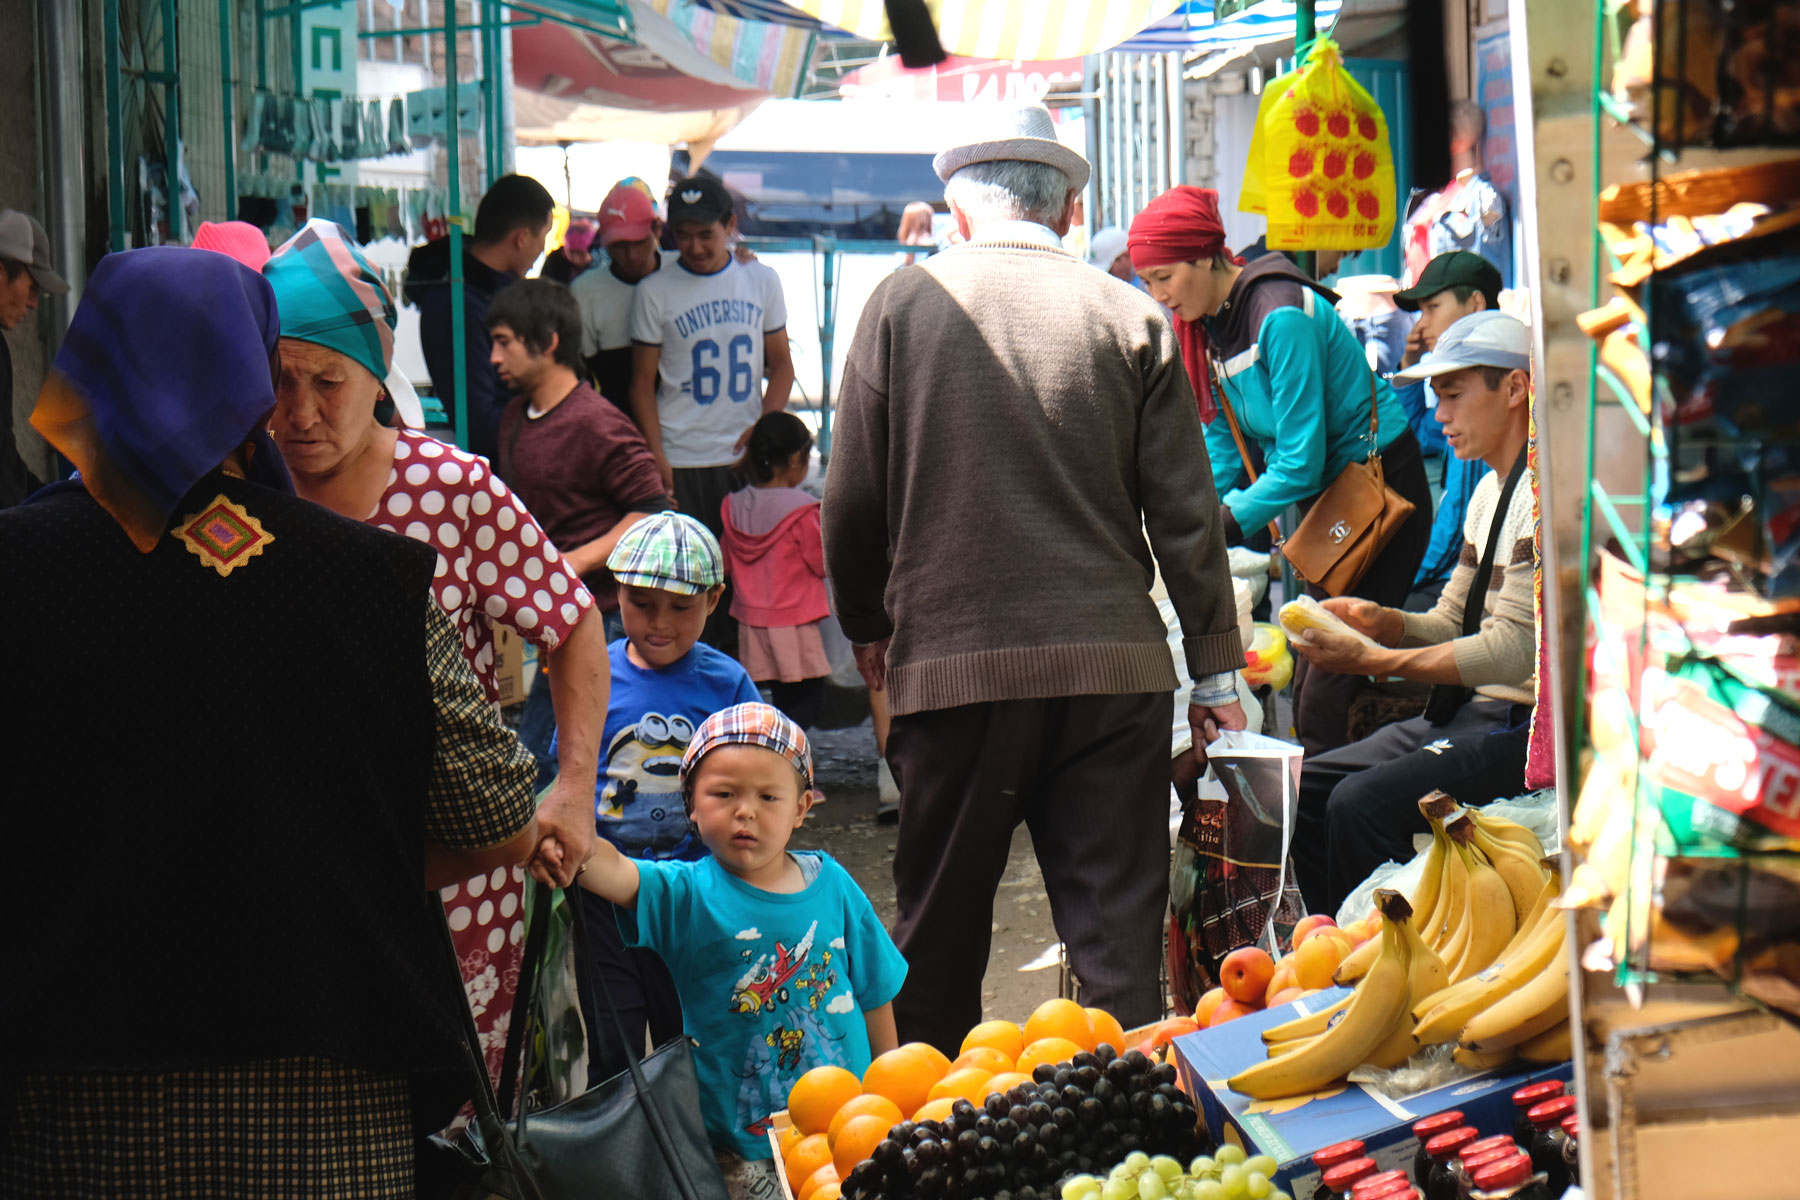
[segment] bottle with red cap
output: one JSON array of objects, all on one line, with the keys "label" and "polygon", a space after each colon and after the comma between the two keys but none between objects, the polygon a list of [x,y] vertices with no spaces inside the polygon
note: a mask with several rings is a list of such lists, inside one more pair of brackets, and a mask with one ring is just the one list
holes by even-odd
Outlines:
[{"label": "bottle with red cap", "polygon": [[1458,1184],[1458,1200],[1467,1200],[1472,1189],[1473,1175],[1479,1168],[1499,1159],[1522,1153],[1521,1149],[1509,1136],[1501,1135],[1496,1137],[1483,1139],[1464,1148],[1451,1168]]},{"label": "bottle with red cap", "polygon": [[1432,1137],[1424,1146],[1432,1165],[1423,1187],[1428,1200],[1456,1200],[1457,1180],[1450,1167],[1462,1148],[1478,1140],[1480,1134],[1472,1127],[1462,1126]]},{"label": "bottle with red cap", "polygon": [[1545,1080],[1522,1087],[1513,1093],[1512,1100],[1515,1110],[1513,1137],[1523,1147],[1529,1147],[1535,1131],[1527,1115],[1530,1109],[1537,1104],[1564,1094],[1565,1086],[1563,1082],[1555,1080]]},{"label": "bottle with red cap", "polygon": [[1352,1200],[1413,1200],[1417,1194],[1406,1172],[1402,1170],[1391,1170],[1366,1177],[1352,1187]]},{"label": "bottle with red cap", "polygon": [[1530,1146],[1530,1156],[1534,1169],[1546,1176],[1552,1194],[1560,1196],[1568,1184],[1568,1173],[1562,1152],[1563,1135],[1560,1126],[1565,1119],[1576,1113],[1577,1097],[1562,1095],[1530,1107],[1527,1114],[1534,1128],[1534,1134]]},{"label": "bottle with red cap", "polygon": [[1430,1169],[1432,1164],[1425,1148],[1427,1142],[1434,1136],[1461,1126],[1464,1122],[1464,1115],[1461,1111],[1451,1110],[1421,1119],[1411,1127],[1413,1135],[1419,1141],[1413,1164],[1413,1179],[1421,1190],[1426,1188]]},{"label": "bottle with red cap", "polygon": [[1325,1147],[1312,1156],[1313,1165],[1321,1172],[1322,1181],[1311,1200],[1333,1200],[1337,1194],[1323,1180],[1323,1175],[1338,1166],[1362,1157],[1365,1146],[1362,1140],[1352,1140]]},{"label": "bottle with red cap", "polygon": [[1333,1200],[1350,1200],[1354,1183],[1376,1173],[1376,1164],[1373,1159],[1365,1156],[1342,1162],[1326,1171],[1323,1176],[1323,1195]]},{"label": "bottle with red cap", "polygon": [[1579,1156],[1579,1131],[1580,1119],[1578,1114],[1571,1114],[1562,1121],[1560,1129],[1565,1139],[1562,1144],[1562,1153],[1570,1184],[1578,1183],[1580,1179]]},{"label": "bottle with red cap", "polygon": [[1487,1163],[1475,1174],[1471,1194],[1472,1200],[1552,1200],[1561,1192],[1551,1192],[1544,1175],[1534,1172],[1530,1157],[1521,1152],[1514,1155]]}]

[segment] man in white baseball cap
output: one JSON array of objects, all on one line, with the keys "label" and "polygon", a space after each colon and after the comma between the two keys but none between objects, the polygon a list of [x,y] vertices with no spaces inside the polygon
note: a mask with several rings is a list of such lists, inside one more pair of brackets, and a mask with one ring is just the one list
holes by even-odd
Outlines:
[{"label": "man in white baseball cap", "polygon": [[1154,301],[1062,248],[1090,164],[1062,142],[1045,106],[1013,104],[982,109],[967,141],[933,160],[964,242],[886,278],[867,301],[846,362],[823,511],[826,568],[841,625],[872,690],[885,685],[893,715],[886,754],[900,787],[895,936],[910,969],[893,1009],[902,1041],[924,1040],[951,1054],[980,1015],[994,899],[1017,824],[1029,824],[1053,918],[1085,998],[1129,1027],[1161,1016],[1159,974],[1168,892],[1168,760],[1176,676],[1149,580],[1158,564],[1180,623],[1194,695],[1187,717],[1200,746],[1208,729],[1245,727],[1234,675],[1245,665],[1215,492],[1191,386],[1170,325]]},{"label": "man in white baseball cap", "polygon": [[1308,759],[1303,768],[1293,860],[1310,911],[1330,912],[1383,861],[1410,859],[1413,835],[1429,828],[1415,806],[1419,796],[1441,789],[1465,804],[1477,805],[1520,794],[1535,691],[1535,663],[1533,474],[1528,465],[1531,351],[1528,328],[1511,315],[1484,311],[1462,317],[1444,331],[1420,362],[1395,376],[1396,382],[1427,380],[1439,399],[1435,413],[1453,453],[1465,461],[1480,459],[1493,467],[1471,495],[1459,561],[1431,612],[1408,612],[1349,597],[1326,600],[1324,606],[1371,642],[1337,632],[1311,631],[1292,645],[1316,667],[1347,674],[1402,678],[1434,685],[1424,715],[1389,725],[1350,745]]},{"label": "man in white baseball cap", "polygon": [[[22,211],[0,209],[0,332],[16,328],[37,305],[41,293],[62,294],[69,290],[67,282],[51,267],[49,240],[41,223]],[[41,483],[24,466],[17,449],[12,406],[13,376],[11,354],[4,337],[0,335],[0,509],[19,503]]]}]

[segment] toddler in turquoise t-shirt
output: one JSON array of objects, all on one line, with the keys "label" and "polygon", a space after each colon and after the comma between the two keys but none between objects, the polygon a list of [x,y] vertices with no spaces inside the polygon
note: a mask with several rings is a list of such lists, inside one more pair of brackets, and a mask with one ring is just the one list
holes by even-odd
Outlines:
[{"label": "toddler in turquoise t-shirt", "polygon": [[577,878],[581,886],[621,907],[620,924],[627,943],[654,949],[668,963],[680,996],[685,1032],[698,1043],[695,1058],[705,1122],[713,1144],[754,1160],[769,1158],[768,1118],[783,1107],[792,1084],[811,1068],[833,1064],[862,1075],[874,1055],[898,1046],[891,1005],[908,969],[866,897],[840,865],[823,852],[790,852],[786,846],[812,804],[812,765],[802,729],[769,705],[746,702],[711,715],[695,733],[680,766],[684,802],[710,855],[697,861],[642,861],[628,858],[603,839]]}]

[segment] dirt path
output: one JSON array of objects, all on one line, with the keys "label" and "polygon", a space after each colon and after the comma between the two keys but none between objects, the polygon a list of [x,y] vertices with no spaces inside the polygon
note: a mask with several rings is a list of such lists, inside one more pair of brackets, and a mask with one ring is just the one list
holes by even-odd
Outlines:
[{"label": "dirt path", "polygon": [[[894,825],[876,825],[875,747],[871,724],[866,721],[859,726],[840,730],[819,730],[812,735],[817,779],[828,796],[793,841],[797,848],[823,849],[839,861],[869,896],[882,920],[891,928],[896,913],[892,870],[896,833]],[[1022,825],[1015,834],[1007,867],[996,900],[992,926],[992,947],[983,990],[984,1017],[1023,1021],[1038,1004],[1057,995],[1060,975],[1054,963],[1046,969],[1021,971],[1055,945],[1057,939],[1028,832]]]}]

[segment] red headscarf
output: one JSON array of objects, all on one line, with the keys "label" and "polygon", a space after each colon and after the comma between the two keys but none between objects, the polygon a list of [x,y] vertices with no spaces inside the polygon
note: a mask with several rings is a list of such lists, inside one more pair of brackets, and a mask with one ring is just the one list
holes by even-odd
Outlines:
[{"label": "red headscarf", "polygon": [[[1209,262],[1216,254],[1225,253],[1225,231],[1220,218],[1217,190],[1180,185],[1162,194],[1145,207],[1133,221],[1129,233],[1128,248],[1135,271],[1179,263]],[[1208,342],[1203,324],[1172,318],[1203,422],[1210,423],[1216,414],[1207,358]]]}]

